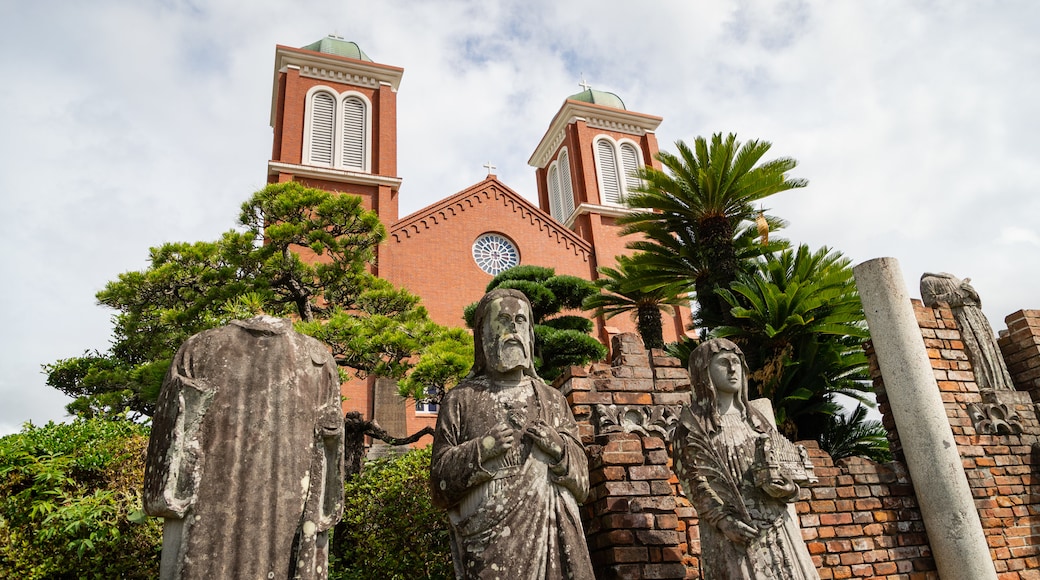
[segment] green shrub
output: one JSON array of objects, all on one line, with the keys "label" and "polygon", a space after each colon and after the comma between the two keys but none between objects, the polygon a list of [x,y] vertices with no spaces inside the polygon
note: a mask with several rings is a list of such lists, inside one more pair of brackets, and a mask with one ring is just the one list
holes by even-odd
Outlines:
[{"label": "green shrub", "polygon": [[49,423],[41,428],[28,423],[20,433],[0,438],[0,577],[28,579],[129,579],[157,577],[161,544],[161,525],[157,519],[144,520],[140,514],[144,459],[148,436],[147,428],[128,421],[89,419],[66,424]]},{"label": "green shrub", "polygon": [[432,505],[429,491],[430,447],[392,456],[366,464],[361,472],[346,483],[346,505],[342,525],[337,527],[337,533],[347,531],[346,537],[334,538],[334,544],[341,547],[343,555],[330,563],[330,580],[358,580],[376,578],[389,580],[426,578],[437,579],[454,577],[447,520],[444,512]]}]

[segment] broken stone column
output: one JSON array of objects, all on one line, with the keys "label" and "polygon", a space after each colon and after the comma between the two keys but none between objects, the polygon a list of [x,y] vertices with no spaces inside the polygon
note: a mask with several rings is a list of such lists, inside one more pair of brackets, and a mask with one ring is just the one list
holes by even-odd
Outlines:
[{"label": "broken stone column", "polygon": [[328,350],[318,340],[295,333],[290,320],[260,316],[194,335],[179,350],[164,381],[155,412],[145,471],[144,508],[149,515],[165,518],[160,580],[235,578],[320,580],[327,577],[328,531],[340,518],[343,505],[343,423],[336,366]]},{"label": "broken stone column", "polygon": [[893,258],[877,258],[854,267],[854,274],[891,407],[923,517],[938,571],[943,578],[969,578],[983,580],[997,578],[984,533],[934,375],[897,261]]}]

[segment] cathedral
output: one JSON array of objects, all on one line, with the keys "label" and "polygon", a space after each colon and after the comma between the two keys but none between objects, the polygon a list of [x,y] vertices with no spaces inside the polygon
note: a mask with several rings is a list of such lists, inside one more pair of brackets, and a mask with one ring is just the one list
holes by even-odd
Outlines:
[{"label": "cathedral", "polygon": [[[532,203],[490,173],[485,179],[405,217],[397,215],[401,181],[397,164],[397,93],[404,69],[374,62],[354,43],[331,36],[302,48],[276,47],[271,114],[273,145],[268,170],[268,183],[295,181],[310,187],[359,196],[367,209],[377,213],[389,236],[379,247],[373,273],[421,297],[433,320],[444,326],[461,327],[463,307],[478,300],[495,273],[519,264],[550,266],[557,272],[595,281],[598,266],[614,267],[616,256],[629,252],[616,220],[627,211],[622,200],[635,184],[634,171],[647,164],[659,168],[655,132],[662,118],[628,110],[617,95],[588,88],[565,99],[529,158],[537,186],[537,204]],[[343,385],[344,411],[357,411],[376,420],[390,433],[401,437],[436,421],[436,406],[402,399],[391,381],[373,379],[354,380]],[[634,322],[624,315],[607,320],[593,317],[594,335],[609,346],[611,335],[634,331]],[[665,341],[675,341],[689,322],[689,309],[681,308],[665,321]]]}]

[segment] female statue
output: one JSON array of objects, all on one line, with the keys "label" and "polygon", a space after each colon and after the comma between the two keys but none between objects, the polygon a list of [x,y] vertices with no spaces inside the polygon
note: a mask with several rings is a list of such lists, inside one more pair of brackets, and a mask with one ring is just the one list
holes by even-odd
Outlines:
[{"label": "female statue", "polygon": [[815,481],[804,449],[794,445],[778,433],[768,417],[749,403],[747,389],[747,367],[742,351],[729,340],[715,339],[703,343],[692,353],[689,365],[692,387],[692,405],[683,408],[673,442],[673,466],[699,517],[702,577],[733,580],[790,579],[819,579],[789,504],[797,499],[800,483]]}]

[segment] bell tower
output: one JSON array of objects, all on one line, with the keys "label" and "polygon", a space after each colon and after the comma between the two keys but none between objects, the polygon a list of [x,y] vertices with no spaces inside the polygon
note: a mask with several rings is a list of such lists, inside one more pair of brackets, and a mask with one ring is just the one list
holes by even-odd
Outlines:
[{"label": "bell tower", "polygon": [[271,125],[274,130],[272,156],[268,166],[268,183],[292,181],[329,191],[353,194],[362,198],[366,208],[377,212],[383,225],[388,227],[398,220],[398,193],[402,180],[397,175],[397,92],[404,69],[373,62],[357,44],[333,35],[301,48],[276,46],[271,116]]},{"label": "bell tower", "polygon": [[566,99],[527,163],[535,167],[540,207],[595,247],[595,266],[613,266],[616,255],[628,253],[617,222],[618,217],[629,211],[624,205],[625,197],[638,186],[636,170],[648,165],[659,169],[657,140],[654,132],[662,121],[661,117],[628,111],[620,97],[612,93],[592,89],[584,82],[584,90]]}]

